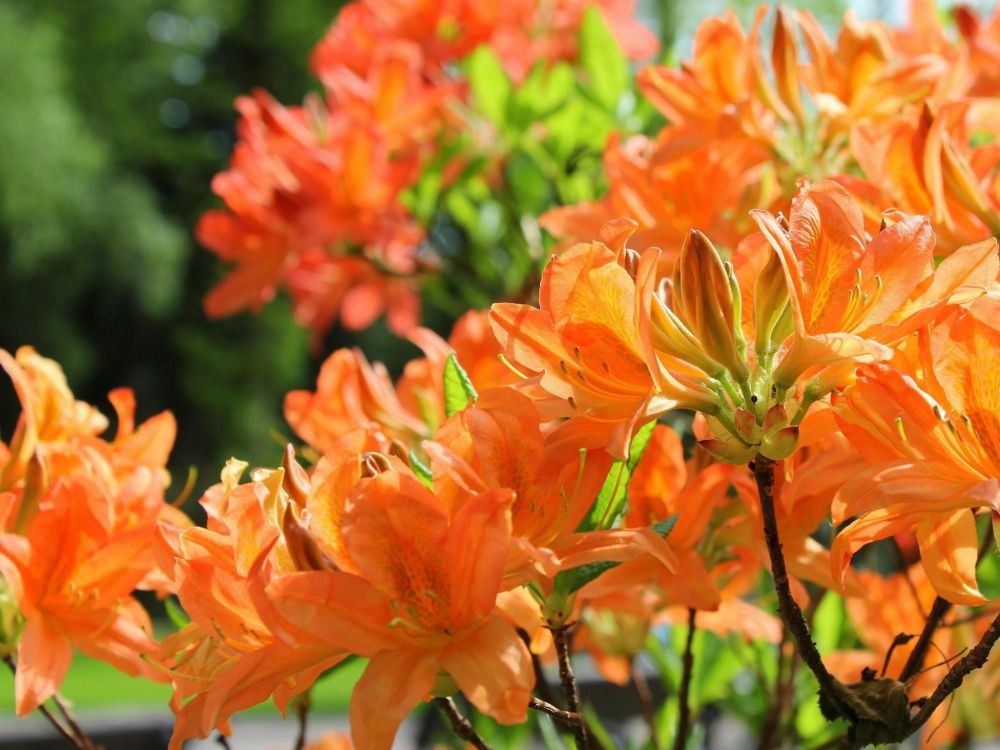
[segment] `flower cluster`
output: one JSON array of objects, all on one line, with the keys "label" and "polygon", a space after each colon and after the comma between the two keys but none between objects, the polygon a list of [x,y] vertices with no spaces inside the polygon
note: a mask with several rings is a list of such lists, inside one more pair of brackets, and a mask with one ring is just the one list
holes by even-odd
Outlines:
[{"label": "flower cluster", "polygon": [[[302,106],[284,107],[262,90],[238,99],[238,139],[229,169],[216,177],[212,186],[227,207],[205,213],[196,231],[200,242],[234,267],[206,298],[205,309],[212,318],[262,306],[282,287],[291,295],[296,319],[319,336],[338,320],[349,329],[365,329],[384,313],[392,330],[404,334],[419,322],[418,275],[433,269],[435,260],[418,252],[429,227],[410,212],[406,195],[431,161],[443,162],[441,178],[446,184],[489,144],[467,144],[457,153],[454,146],[471,117],[469,84],[464,69],[471,54],[483,45],[494,51],[514,80],[523,79],[534,67],[576,57],[577,34],[588,4],[579,0],[505,3],[492,8],[476,2],[437,3],[420,0],[392,3],[357,0],[347,5],[313,52],[312,65],[324,88],[324,96],[310,96]],[[612,30],[631,56],[648,58],[658,47],[654,36],[631,17],[631,2],[598,2]]]},{"label": "flower cluster", "polygon": [[871,230],[885,205],[930,218],[937,236],[939,254],[988,238],[998,231],[996,187],[996,86],[998,21],[984,23],[967,7],[958,11],[959,42],[950,41],[931,2],[914,2],[911,25],[896,29],[879,20],[861,21],[849,11],[833,44],[810,12],[778,8],[769,45],[762,44],[762,31],[772,12],[761,5],[747,33],[733,13],[704,21],[695,34],[693,57],[679,69],[655,65],[639,72],[639,89],[670,122],[653,138],[641,135],[608,142],[604,158],[610,189],[603,200],[555,209],[543,217],[543,225],[566,243],[589,240],[601,224],[624,215],[638,221],[637,242],[664,246],[671,254],[689,228],[697,226],[731,251],[752,228],[747,211],[756,208],[787,212],[800,175],[835,178],[859,200]]},{"label": "flower cluster", "polygon": [[184,514],[163,500],[169,480],[165,467],[177,430],[172,414],[162,413],[135,427],[135,398],[129,389],[118,389],[108,395],[117,416],[117,433],[112,441],[101,438],[109,420],[94,407],[74,398],[58,365],[25,346],[14,357],[0,349],[0,364],[13,382],[23,409],[9,446],[0,443],[0,629],[0,651],[11,664],[16,663],[16,712],[23,717],[55,695],[70,666],[73,648],[104,661],[129,674],[165,682],[165,677],[147,658],[159,651],[148,615],[132,593],[137,589],[167,592],[169,585],[152,552],[160,521],[182,528],[189,524]]}]

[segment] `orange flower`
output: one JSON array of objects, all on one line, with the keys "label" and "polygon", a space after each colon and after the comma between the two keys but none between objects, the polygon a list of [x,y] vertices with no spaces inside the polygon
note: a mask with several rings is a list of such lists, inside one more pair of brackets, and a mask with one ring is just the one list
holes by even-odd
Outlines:
[{"label": "orange flower", "polygon": [[[998,107],[991,99],[964,99],[944,104],[939,109],[926,104],[920,112],[902,115],[883,125],[859,128],[853,135],[852,148],[869,181],[904,211],[928,214],[938,237],[942,252],[950,252],[962,245],[988,239],[1000,230],[997,211],[1000,206],[996,197],[997,178],[993,168],[1000,153],[1000,145],[996,144]],[[986,133],[994,137],[981,145],[972,145]]]},{"label": "orange flower", "polygon": [[836,412],[841,428],[873,465],[845,484],[833,503],[834,522],[856,518],[837,535],[832,551],[834,578],[840,582],[855,551],[867,543],[904,531],[915,531],[923,565],[933,586],[942,597],[960,604],[982,603],[975,572],[977,537],[972,509],[985,508],[1000,512],[1000,412],[997,408],[1000,336],[996,323],[1000,309],[992,296],[976,303],[971,310],[954,310],[921,339],[922,372],[917,380],[887,365],[869,366],[858,372],[857,382],[835,398]]},{"label": "orange flower", "polygon": [[503,723],[523,722],[534,677],[529,653],[497,604],[510,535],[510,490],[458,491],[445,498],[437,496],[398,461],[380,454],[341,454],[323,459],[309,477],[287,453],[283,470],[256,470],[249,484],[236,484],[245,465],[233,461],[223,474],[223,482],[202,499],[209,516],[208,528],[164,533],[163,555],[172,559],[180,599],[193,623],[163,644],[175,685],[175,709],[179,712],[172,748],[189,736],[202,736],[226,722],[230,714],[274,695],[279,708],[347,654],[358,654],[371,660],[351,699],[351,722],[354,744],[361,750],[389,749],[399,723],[418,702],[432,693],[449,694],[458,688],[481,710]]},{"label": "orange flower", "polygon": [[315,392],[293,391],[286,395],[284,407],[285,417],[298,436],[320,453],[337,452],[347,434],[363,429],[375,440],[367,448],[388,451],[394,443],[405,452],[418,447],[420,441],[430,437],[445,417],[443,397],[443,370],[448,354],[453,351],[477,389],[483,390],[521,380],[499,360],[500,347],[488,326],[485,312],[470,311],[457,320],[447,343],[427,329],[416,329],[409,334],[409,339],[423,349],[425,357],[409,361],[395,386],[381,363],[370,364],[360,351],[344,349],[334,352],[321,367]]},{"label": "orange flower", "polygon": [[304,501],[313,489],[299,466],[286,460],[286,470],[254,472],[251,483],[238,484],[246,464],[232,459],[222,473],[222,483],[209,489],[200,501],[208,516],[207,528],[180,529],[162,526],[158,552],[175,585],[179,600],[192,622],[164,640],[161,648],[162,660],[175,689],[171,705],[177,716],[170,748],[179,748],[186,738],[208,736],[217,726],[228,732],[228,719],[233,713],[259,703],[272,694],[282,712],[291,698],[307,689],[320,674],[346,656],[346,650],[332,651],[326,643],[302,634],[292,646],[283,642],[269,626],[258,606],[256,573],[268,559],[267,574],[276,579],[308,568],[323,557],[300,529]]},{"label": "orange flower", "polygon": [[844,14],[835,51],[831,46],[816,18],[806,11],[796,11],[794,15],[811,59],[804,69],[803,81],[821,115],[829,124],[829,137],[846,135],[850,128],[861,123],[885,120],[895,115],[903,108],[936,92],[947,92],[950,87],[942,85],[951,70],[944,50],[923,49],[909,55],[894,45],[892,32],[880,21],[860,22],[851,10]]},{"label": "orange flower", "polygon": [[[331,72],[344,68],[359,72],[367,69],[381,45],[403,42],[419,48],[428,61],[424,73],[431,80],[442,78],[446,66],[467,55],[482,43],[492,47],[512,78],[520,82],[538,63],[574,59],[577,53],[577,33],[589,3],[578,0],[521,0],[496,6],[464,0],[441,3],[430,0],[403,0],[391,3],[353,2],[345,7],[313,53],[312,66],[329,87]],[[633,59],[649,58],[658,47],[654,34],[634,19],[634,0],[600,0],[594,4],[602,11],[607,23],[628,56]]]},{"label": "orange flower", "polygon": [[818,396],[831,389],[845,374],[842,365],[888,359],[892,352],[884,345],[898,340],[927,321],[927,311],[938,311],[952,300],[966,300],[977,284],[983,293],[982,281],[996,276],[996,241],[963,249],[963,259],[935,270],[933,260],[934,237],[927,218],[892,212],[886,214],[889,224],[872,239],[867,238],[860,208],[836,182],[823,181],[811,186],[805,182],[793,204],[787,227],[770,214],[755,210],[754,217],[779,258],[785,271],[795,332],[773,375],[778,388],[788,388],[807,371],[820,372],[815,382]]},{"label": "orange flower", "polygon": [[769,205],[776,189],[763,168],[768,156],[767,151],[750,140],[720,137],[708,143],[699,143],[683,130],[666,127],[656,140],[637,135],[622,143],[616,134],[610,138],[604,152],[604,171],[609,184],[607,195],[599,201],[551,209],[541,217],[541,225],[566,245],[595,238],[606,223],[624,216],[639,224],[632,240],[639,247],[656,245],[672,255],[691,227],[697,227],[732,249],[749,228],[747,213],[752,206]]},{"label": "orange flower", "polygon": [[657,424],[641,461],[630,479],[628,492],[629,508],[625,523],[629,527],[643,527],[677,516],[677,521],[669,536],[669,540],[679,559],[677,570],[673,572],[663,570],[656,578],[657,586],[662,590],[665,602],[703,610],[717,609],[720,603],[720,593],[709,572],[716,560],[706,559],[703,543],[711,544],[706,538],[715,513],[726,500],[732,469],[728,465],[706,462],[707,455],[701,452],[689,462],[685,462],[680,437],[671,428]]},{"label": "orange flower", "polygon": [[594,502],[612,463],[605,450],[582,451],[573,441],[568,441],[560,427],[543,431],[540,414],[530,399],[510,389],[493,389],[481,393],[476,403],[443,423],[432,443],[424,444],[436,471],[435,490],[446,501],[455,493],[470,488],[480,491],[506,489],[513,492],[511,547],[505,569],[505,587],[512,587],[530,579],[536,584],[536,590],[547,596],[553,591],[553,580],[557,572],[593,562],[617,562],[648,553],[660,565],[673,569],[677,561],[671,547],[647,524],[638,529],[610,529],[611,519],[586,533],[577,531]]},{"label": "orange flower", "polygon": [[[418,163],[412,155],[390,160],[389,151],[400,146],[368,116],[356,123],[347,113],[335,113],[312,106],[286,109],[261,91],[236,103],[243,117],[238,126],[239,139],[230,170],[216,176],[212,188],[225,200],[228,210],[210,211],[203,216],[197,228],[198,240],[237,268],[208,294],[205,305],[209,316],[228,315],[245,308],[255,310],[272,297],[279,286],[289,286],[294,292],[297,314],[321,334],[348,300],[353,304],[348,323],[367,323],[387,306],[394,312],[390,320],[402,331],[415,322],[416,296],[402,279],[415,271],[415,248],[422,236],[399,202],[397,193],[416,179]],[[387,271],[401,277],[380,285],[371,280]]]},{"label": "orange flower", "polygon": [[0,575],[17,611],[1,615],[22,625],[2,634],[11,640],[0,645],[7,654],[16,649],[15,705],[21,717],[38,707],[58,690],[71,663],[73,647],[126,672],[156,680],[164,678],[142,658],[156,651],[149,617],[132,594],[135,588],[166,589],[166,583],[157,571],[151,544],[158,520],[167,519],[186,525],[183,515],[164,503],[164,490],[169,479],[164,467],[173,442],[175,427],[172,415],[163,413],[135,429],[132,391],[116,390],[110,397],[118,413],[118,436],[110,443],[99,438],[108,422],[93,406],[75,400],[58,365],[25,346],[13,357],[0,349],[0,363],[12,378],[23,410],[0,472]]},{"label": "orange flower", "polygon": [[693,381],[682,381],[654,364],[655,375],[650,370],[640,338],[640,301],[636,281],[625,267],[630,257],[624,247],[617,253],[601,242],[577,245],[551,261],[542,275],[539,308],[507,303],[494,304],[491,314],[495,333],[506,355],[517,365],[541,374],[537,382],[551,397],[546,407],[555,416],[573,417],[564,428],[578,447],[607,447],[615,456],[624,456],[634,430],[670,408],[700,406],[712,403],[716,396]]},{"label": "orange flower", "polygon": [[[153,563],[150,548],[156,518],[147,518],[127,529],[108,529],[102,522],[110,500],[80,480],[56,483],[45,495],[24,534],[0,533],[0,572],[19,607],[24,624],[18,636],[15,709],[20,717],[28,714],[57,692],[71,663],[73,646],[91,657],[105,661],[128,674],[162,682],[164,677],[142,659],[156,652],[150,619],[131,593],[149,573]],[[146,492],[162,492],[162,487],[152,486]],[[0,516],[10,512],[10,506],[0,509]],[[0,501],[8,501],[13,497],[7,494]]]},{"label": "orange flower", "polygon": [[960,5],[954,9],[956,26],[964,42],[968,45],[970,64],[975,77],[967,93],[972,96],[993,96],[1000,85],[1000,11],[995,10],[991,18],[984,21],[970,6]]},{"label": "orange flower", "polygon": [[302,636],[326,642],[331,650],[345,649],[371,659],[350,700],[352,736],[359,750],[389,748],[399,723],[419,701],[436,690],[457,686],[476,707],[502,723],[523,722],[534,678],[530,655],[511,624],[495,609],[510,538],[510,491],[461,492],[445,503],[408,471],[391,460],[381,464],[386,469],[353,485],[341,508],[325,522],[319,514],[338,505],[322,499],[314,514],[318,522],[308,530],[338,568],[296,573],[271,580],[264,592],[272,609],[271,622],[295,642]]},{"label": "orange flower", "polygon": [[757,97],[759,74],[756,46],[757,32],[763,15],[759,12],[748,38],[733,11],[729,10],[723,18],[709,18],[701,23],[695,33],[693,58],[678,71],[665,67],[650,67],[640,72],[638,79],[640,89],[670,121],[705,140],[735,135],[765,142],[773,141],[776,121],[773,111]]}]

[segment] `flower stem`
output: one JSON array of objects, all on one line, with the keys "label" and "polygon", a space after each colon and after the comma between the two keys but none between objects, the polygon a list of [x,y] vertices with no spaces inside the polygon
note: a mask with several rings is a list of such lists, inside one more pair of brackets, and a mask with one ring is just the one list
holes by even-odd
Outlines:
[{"label": "flower stem", "polygon": [[467,718],[461,714],[453,699],[445,697],[439,697],[435,700],[450,723],[453,730],[458,737],[474,746],[478,750],[492,750],[476,732]]},{"label": "flower stem", "polygon": [[848,696],[846,689],[827,669],[812,637],[801,609],[792,596],[778,529],[774,499],[775,461],[759,455],[749,464],[756,481],[761,509],[765,543],[768,551],[781,617],[796,643],[803,660],[815,676],[819,684],[820,694],[825,696],[840,715],[854,722],[858,715]]},{"label": "flower stem", "polygon": [[558,658],[559,672],[567,707],[569,712],[577,715],[578,719],[573,725],[573,732],[578,750],[590,750],[591,746],[589,733],[582,716],[580,696],[570,658],[570,647],[568,635],[569,626],[564,624],[551,628]]},{"label": "flower stem", "polygon": [[695,608],[688,608],[688,628],[682,662],[683,668],[679,694],[679,712],[678,725],[673,746],[673,750],[682,750],[686,745],[690,731],[690,709],[689,700],[690,690],[693,674],[693,642],[696,625],[696,612]]},{"label": "flower stem", "polygon": [[633,658],[631,664],[631,672],[632,682],[644,719],[647,724],[650,734],[650,741],[654,750],[660,750],[660,743],[656,724],[652,693],[648,682],[642,671],[637,659]]},{"label": "flower stem", "polygon": [[308,716],[311,706],[311,699],[310,694],[308,691],[298,696],[295,700],[295,709],[298,721],[298,731],[294,746],[294,750],[304,750],[306,743],[308,723]]}]

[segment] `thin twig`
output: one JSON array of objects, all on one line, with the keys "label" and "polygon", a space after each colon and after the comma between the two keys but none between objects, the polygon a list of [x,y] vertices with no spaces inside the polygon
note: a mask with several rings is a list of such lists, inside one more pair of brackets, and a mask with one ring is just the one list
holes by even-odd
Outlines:
[{"label": "thin twig", "polygon": [[648,682],[638,663],[638,658],[632,658],[630,667],[632,682],[644,719],[649,727],[650,741],[655,750],[660,750],[660,743],[655,718],[655,713],[652,695]]},{"label": "thin twig", "polygon": [[952,608],[952,603],[937,595],[934,600],[924,626],[899,676],[899,681],[905,683],[919,673],[925,661],[934,634],[945,616]]},{"label": "thin twig", "polygon": [[79,739],[81,747],[85,750],[97,750],[96,746],[84,731],[72,711],[64,702],[59,693],[55,693],[51,698],[75,736]]},{"label": "thin twig", "polygon": [[569,626],[565,624],[551,628],[558,659],[560,677],[568,711],[577,714],[580,718],[572,727],[578,750],[591,750],[590,734],[582,717],[580,695],[571,663],[569,638],[568,637]]},{"label": "thin twig", "polygon": [[478,750],[492,750],[476,732],[469,721],[462,715],[452,699],[445,697],[439,697],[435,699],[442,711],[449,721],[454,732],[461,739],[473,745]]},{"label": "thin twig", "polygon": [[548,714],[558,721],[566,728],[572,731],[574,725],[581,722],[582,716],[578,713],[563,710],[548,702],[531,696],[529,703],[529,708]]},{"label": "thin twig", "polygon": [[690,729],[690,709],[689,700],[690,690],[693,674],[693,642],[696,625],[696,612],[695,608],[688,608],[688,627],[685,646],[682,661],[682,676],[679,693],[679,712],[678,725],[673,746],[674,750],[682,750],[686,745]]},{"label": "thin twig", "polygon": [[[86,746],[82,744],[81,740],[73,734],[72,730],[64,724],[42,703],[38,706],[37,710],[45,717],[61,736],[69,742],[75,747],[81,750],[87,750]],[[16,663],[11,655],[6,655],[3,660],[16,677]]]},{"label": "thin twig", "polygon": [[905,633],[898,633],[894,638],[888,649],[884,658],[881,670],[879,674],[879,678],[884,678],[888,671],[892,657],[896,649],[900,646],[905,645],[911,641],[916,635]]},{"label": "thin twig", "polygon": [[758,454],[750,466],[757,484],[765,542],[769,555],[773,579],[781,616],[795,640],[803,660],[818,680],[821,695],[825,695],[839,714],[853,721],[857,713],[845,695],[847,689],[833,677],[826,667],[812,637],[801,609],[792,596],[778,529],[773,492],[774,488],[775,462]]},{"label": "thin twig", "polygon": [[911,733],[920,728],[943,701],[961,685],[967,675],[980,668],[985,664],[994,645],[1000,638],[1000,615],[997,615],[977,645],[952,667],[928,699],[924,702],[919,711],[913,718],[911,722]]},{"label": "thin twig", "polygon": [[530,654],[536,679],[535,689],[539,694],[542,700],[554,706],[558,706],[558,699],[554,690],[547,678],[544,667],[538,654],[531,650],[531,637],[524,629],[518,629],[518,633],[528,650]]}]

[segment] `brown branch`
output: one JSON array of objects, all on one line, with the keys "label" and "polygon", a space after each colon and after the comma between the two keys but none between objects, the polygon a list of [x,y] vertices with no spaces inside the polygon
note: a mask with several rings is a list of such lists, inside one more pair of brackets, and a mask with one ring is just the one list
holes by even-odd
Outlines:
[{"label": "brown branch", "polygon": [[573,724],[573,732],[578,750],[590,750],[591,746],[590,734],[582,715],[580,696],[570,658],[570,647],[568,635],[569,625],[565,624],[551,627],[558,658],[560,677],[568,711],[577,714],[580,719]]},{"label": "brown branch", "polygon": [[518,629],[517,633],[524,643],[529,652],[531,658],[536,680],[535,688],[541,699],[545,702],[554,706],[558,705],[558,699],[553,689],[546,676],[544,667],[538,654],[531,650],[531,637],[524,629]]},{"label": "brown branch", "polygon": [[825,696],[837,713],[853,722],[857,720],[857,711],[845,686],[834,678],[825,665],[809,630],[801,609],[792,596],[778,529],[773,493],[774,489],[775,462],[759,454],[750,465],[757,485],[761,511],[765,543],[768,551],[781,618],[794,638],[802,658],[819,683],[820,695]]},{"label": "brown branch", "polygon": [[696,625],[696,612],[695,608],[688,608],[688,628],[682,662],[683,668],[678,700],[679,704],[679,713],[678,724],[673,746],[674,750],[684,750],[690,731],[690,709],[689,700],[690,690],[693,674],[693,642]]},{"label": "brown branch", "polygon": [[450,723],[453,730],[459,738],[473,745],[478,750],[492,750],[476,732],[469,721],[461,713],[452,699],[445,697],[439,697],[435,700]]},{"label": "brown branch", "polygon": [[566,728],[572,731],[575,725],[580,723],[583,720],[581,714],[561,709],[547,701],[532,697],[529,699],[529,708],[548,714],[558,721]]},{"label": "brown branch", "polygon": [[1000,638],[1000,615],[996,615],[980,642],[952,667],[928,699],[924,701],[919,711],[913,718],[911,722],[911,733],[920,728],[943,701],[956,690],[960,687],[966,676],[980,668],[985,664],[994,645]]},{"label": "brown branch", "polygon": [[84,750],[99,750],[96,746],[83,730],[75,716],[70,709],[64,702],[59,693],[55,693],[51,698],[59,710],[70,729],[79,740]]},{"label": "brown branch", "polygon": [[641,669],[637,663],[637,659],[633,657],[630,667],[632,682],[642,713],[650,732],[650,741],[654,750],[660,750],[660,743],[656,725],[652,694],[647,680]]},{"label": "brown branch", "polygon": [[926,659],[934,633],[940,625],[944,617],[952,608],[953,604],[938,595],[934,600],[924,626],[915,645],[911,651],[899,676],[899,682],[907,682],[919,673]]}]

